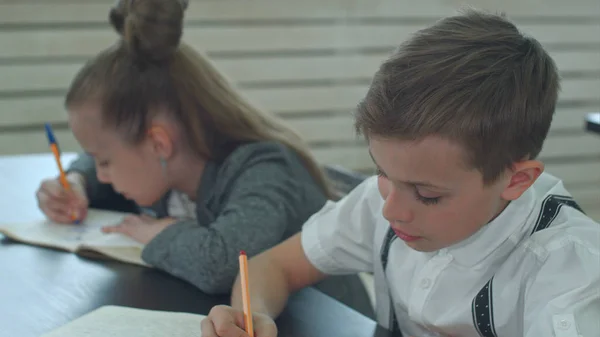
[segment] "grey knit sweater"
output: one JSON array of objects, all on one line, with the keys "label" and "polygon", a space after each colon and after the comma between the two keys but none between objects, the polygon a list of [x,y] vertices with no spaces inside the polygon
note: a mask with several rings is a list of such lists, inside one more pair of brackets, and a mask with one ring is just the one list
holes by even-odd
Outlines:
[{"label": "grey knit sweater", "polygon": [[[244,249],[249,256],[255,255],[277,244],[300,230],[303,223],[324,205],[326,197],[295,153],[282,145],[270,142],[257,142],[240,146],[221,162],[210,162],[205,166],[196,197],[196,220],[182,220],[166,228],[144,247],[142,258],[149,264],[191,283],[206,293],[226,293],[230,291],[238,271],[238,253]],[[110,185],[98,183],[93,158],[83,154],[69,166],[69,171],[78,171],[85,176],[90,207],[118,210],[138,213],[151,210],[158,218],[169,216],[167,208],[168,194],[148,210],[144,210],[115,192]]]}]

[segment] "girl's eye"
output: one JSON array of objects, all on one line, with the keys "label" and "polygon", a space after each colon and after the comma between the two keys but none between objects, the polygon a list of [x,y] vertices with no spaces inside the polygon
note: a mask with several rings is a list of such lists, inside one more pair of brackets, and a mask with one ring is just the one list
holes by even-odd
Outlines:
[{"label": "girl's eye", "polygon": [[99,161],[98,164],[99,167],[104,167],[108,166],[109,162],[105,160],[103,161]]},{"label": "girl's eye", "polygon": [[376,172],[377,176],[382,177],[384,177],[385,179],[386,175],[378,168],[376,168]]}]

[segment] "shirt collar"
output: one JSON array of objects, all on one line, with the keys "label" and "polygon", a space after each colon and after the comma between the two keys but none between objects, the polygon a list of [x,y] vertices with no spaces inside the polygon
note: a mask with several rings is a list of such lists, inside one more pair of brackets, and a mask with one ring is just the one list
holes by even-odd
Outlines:
[{"label": "shirt collar", "polygon": [[[507,252],[514,248],[528,232],[527,220],[534,208],[535,201],[533,188],[529,188],[517,199],[513,201],[493,220],[484,226],[478,231],[470,237],[454,245],[442,250],[440,253],[451,255],[455,261],[459,264],[467,266],[474,266],[486,259],[496,252]],[[504,254],[495,254],[499,257]]]}]

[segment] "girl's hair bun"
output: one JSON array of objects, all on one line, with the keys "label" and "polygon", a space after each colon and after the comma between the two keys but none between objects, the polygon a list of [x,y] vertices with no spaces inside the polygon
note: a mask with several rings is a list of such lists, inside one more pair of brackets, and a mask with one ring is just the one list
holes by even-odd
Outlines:
[{"label": "girl's hair bun", "polygon": [[135,58],[141,61],[160,62],[169,59],[179,45],[183,31],[183,24],[184,12],[188,5],[188,0],[119,0],[111,9],[109,13],[110,23],[121,36],[124,43]]}]

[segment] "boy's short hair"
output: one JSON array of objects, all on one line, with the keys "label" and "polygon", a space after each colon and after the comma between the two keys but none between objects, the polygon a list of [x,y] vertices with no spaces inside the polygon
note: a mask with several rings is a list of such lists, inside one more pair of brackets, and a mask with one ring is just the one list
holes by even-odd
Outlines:
[{"label": "boy's short hair", "polygon": [[559,88],[559,78],[554,61],[535,38],[525,36],[503,16],[468,9],[459,15],[444,18],[433,25],[419,31],[384,62],[374,76],[370,89],[358,106],[355,118],[355,127],[359,134],[395,139],[418,140],[433,134],[456,142],[466,150],[466,164],[481,171],[485,184],[493,183],[504,170],[517,161],[536,158],[540,153],[554,114]]}]

